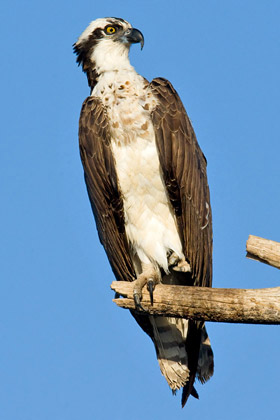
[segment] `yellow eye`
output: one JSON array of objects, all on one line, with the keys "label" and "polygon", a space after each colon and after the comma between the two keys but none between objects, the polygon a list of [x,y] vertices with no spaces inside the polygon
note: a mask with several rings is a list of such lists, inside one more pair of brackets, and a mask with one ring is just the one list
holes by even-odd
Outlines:
[{"label": "yellow eye", "polygon": [[105,29],[106,33],[110,35],[115,33],[116,32],[116,28],[113,26],[107,26]]}]

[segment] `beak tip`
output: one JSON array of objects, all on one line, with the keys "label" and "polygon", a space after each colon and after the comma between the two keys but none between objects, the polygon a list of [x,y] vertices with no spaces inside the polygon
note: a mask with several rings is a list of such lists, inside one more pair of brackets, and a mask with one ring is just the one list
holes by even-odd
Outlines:
[{"label": "beak tip", "polygon": [[137,29],[135,28],[130,28],[124,35],[124,37],[125,41],[130,43],[131,44],[140,43],[142,51],[144,44],[144,38],[143,34]]}]

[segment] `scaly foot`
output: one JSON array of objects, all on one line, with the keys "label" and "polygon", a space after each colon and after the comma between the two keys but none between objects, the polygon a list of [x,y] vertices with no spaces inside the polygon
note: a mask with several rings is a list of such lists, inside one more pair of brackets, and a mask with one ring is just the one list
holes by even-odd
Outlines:
[{"label": "scaly foot", "polygon": [[146,285],[150,295],[151,305],[153,305],[153,293],[155,286],[159,283],[161,278],[159,269],[155,268],[152,264],[143,264],[143,271],[137,278],[134,282],[133,294],[135,303],[136,309],[141,309],[139,310],[145,311],[141,304],[142,292],[143,287]]}]

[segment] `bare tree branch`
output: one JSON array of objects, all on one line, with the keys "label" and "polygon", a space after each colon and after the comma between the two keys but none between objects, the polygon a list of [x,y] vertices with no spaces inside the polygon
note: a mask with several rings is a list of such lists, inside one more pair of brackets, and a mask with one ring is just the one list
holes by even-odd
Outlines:
[{"label": "bare tree branch", "polygon": [[[174,286],[160,284],[156,286],[154,293],[154,303],[152,307],[150,303],[150,297],[145,287],[143,290],[143,297],[141,303],[144,309],[151,315],[159,315],[181,317],[185,317],[190,319],[216,322],[239,323],[270,324],[280,324],[280,287],[275,288],[257,289],[224,289],[200,287]],[[117,299],[112,300],[120,307],[130,309],[135,309],[135,305],[133,297],[133,283],[114,281],[110,287],[125,298]]]},{"label": "bare tree branch", "polygon": [[265,263],[280,269],[280,243],[255,236],[249,235],[246,246],[247,253],[246,257],[252,259]]},{"label": "bare tree branch", "polygon": [[[261,289],[232,289],[197,287],[175,286],[160,284],[156,286],[154,293],[154,302],[151,306],[149,292],[144,288],[141,304],[144,309],[146,314],[162,316],[184,317],[190,319],[216,322],[239,323],[266,324],[280,324],[280,287]],[[250,235],[247,244],[247,257],[269,264],[280,269],[280,243]],[[120,307],[130,309],[135,309],[135,305],[133,297],[133,291],[134,283],[117,281],[113,281],[111,288],[125,298],[122,298],[112,300]]]}]

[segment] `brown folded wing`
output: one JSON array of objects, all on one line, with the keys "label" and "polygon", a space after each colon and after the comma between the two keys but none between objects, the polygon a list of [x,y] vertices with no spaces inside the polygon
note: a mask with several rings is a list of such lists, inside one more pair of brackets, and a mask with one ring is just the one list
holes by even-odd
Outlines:
[{"label": "brown folded wing", "polygon": [[128,244],[125,232],[123,206],[122,198],[118,190],[117,179],[114,160],[110,146],[110,138],[111,138],[106,110],[99,99],[94,97],[88,97],[83,104],[80,117],[79,130],[79,141],[81,158],[83,165],[86,185],[96,223],[100,241],[104,247],[113,271],[118,280],[132,281],[136,278],[132,262],[129,253]]},{"label": "brown folded wing", "polygon": [[168,81],[158,77],[149,84],[158,101],[158,105],[153,112],[152,116],[161,167],[168,194],[176,216],[178,228],[183,245],[184,254],[191,266],[194,285],[205,286],[211,286],[212,282],[212,222],[209,191],[206,170],[206,160],[199,146],[192,126],[182,103],[177,93]]}]

